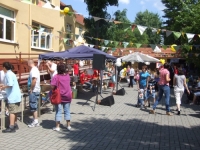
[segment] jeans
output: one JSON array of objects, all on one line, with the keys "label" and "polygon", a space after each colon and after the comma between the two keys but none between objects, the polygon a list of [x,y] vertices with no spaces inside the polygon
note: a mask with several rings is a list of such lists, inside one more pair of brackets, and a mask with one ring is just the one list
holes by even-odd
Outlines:
[{"label": "jeans", "polygon": [[71,116],[70,115],[70,104],[72,103],[60,103],[62,104],[55,105],[55,110],[56,112],[55,117],[55,121],[61,121],[62,119],[62,106],[64,110],[64,119],[66,120],[70,120]]},{"label": "jeans", "polygon": [[156,107],[161,100],[163,95],[164,94],[165,94],[165,98],[166,110],[168,112],[170,112],[170,106],[169,108],[170,98],[170,87],[167,85],[159,85],[158,99],[156,101],[153,106],[153,110],[157,109],[156,108]]},{"label": "jeans", "polygon": [[[143,92],[144,96],[143,99],[140,99],[139,96],[139,91],[138,94],[138,103],[136,104],[141,104],[142,107],[144,104],[144,100],[146,100],[147,96],[147,90],[144,90],[144,94]],[[146,87],[147,86],[139,85],[140,90],[141,89],[145,89]]]},{"label": "jeans", "polygon": [[38,92],[33,92],[29,93],[29,103],[30,111],[33,112],[37,111],[38,107],[39,94],[41,93]]},{"label": "jeans", "polygon": [[134,76],[130,76],[130,78],[129,87],[133,87],[133,82]]},{"label": "jeans", "polygon": [[89,89],[92,89],[93,86],[92,83],[88,82],[83,83],[87,85]]},{"label": "jeans", "polygon": [[136,85],[135,79],[132,80],[133,85]]}]

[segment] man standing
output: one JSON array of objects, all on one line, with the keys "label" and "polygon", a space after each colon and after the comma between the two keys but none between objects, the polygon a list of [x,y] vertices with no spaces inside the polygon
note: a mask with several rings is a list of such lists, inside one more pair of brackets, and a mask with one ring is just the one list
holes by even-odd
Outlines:
[{"label": "man standing", "polygon": [[134,81],[134,79],[135,72],[132,65],[131,68],[129,72],[129,76],[130,80],[129,87],[133,87],[133,82],[134,84],[136,83],[132,81]]},{"label": "man standing", "polygon": [[79,69],[79,62],[77,59],[76,62],[73,66],[73,77],[74,75],[73,80],[73,85],[75,89],[76,86],[77,81],[78,83]]},{"label": "man standing", "polygon": [[28,65],[31,69],[30,74],[28,80],[29,99],[29,102],[30,110],[33,114],[33,121],[27,126],[30,127],[35,127],[39,126],[38,118],[37,109],[39,109],[38,107],[38,103],[40,91],[40,73],[38,69],[35,65],[33,60],[28,60]]},{"label": "man standing", "polygon": [[46,65],[48,69],[47,71],[50,75],[52,80],[53,76],[57,74],[57,64],[55,64],[55,63],[51,61],[47,61]]},{"label": "man standing", "polygon": [[150,111],[151,114],[155,114],[155,111],[156,107],[162,98],[164,92],[165,96],[166,110],[166,115],[167,115],[171,116],[172,114],[170,112],[170,105],[169,107],[170,101],[170,90],[169,83],[171,79],[170,78],[170,74],[168,70],[169,69],[169,65],[170,64],[166,63],[164,64],[164,68],[161,68],[160,71],[160,79],[158,83],[159,87],[158,99],[156,101],[153,106],[153,110]]},{"label": "man standing", "polygon": [[4,85],[2,85],[0,89],[3,90],[5,89],[7,95],[8,105],[8,110],[10,114],[9,116],[10,120],[10,124],[8,128],[2,132],[7,133],[12,133],[16,132],[17,129],[19,129],[17,123],[17,114],[19,111],[20,110],[21,94],[18,82],[15,74],[11,71],[12,67],[12,65],[8,62],[4,62],[3,65],[3,71],[5,72]]}]

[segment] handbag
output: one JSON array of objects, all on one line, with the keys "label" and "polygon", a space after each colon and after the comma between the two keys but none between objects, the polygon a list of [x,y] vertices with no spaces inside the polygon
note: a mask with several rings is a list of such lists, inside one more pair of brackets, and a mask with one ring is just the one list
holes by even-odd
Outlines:
[{"label": "handbag", "polygon": [[59,78],[57,75],[57,77],[58,81],[57,79],[58,84],[56,88],[52,90],[51,97],[50,95],[51,104],[56,105],[60,104],[61,102],[61,98],[59,86],[60,82],[59,84]]}]

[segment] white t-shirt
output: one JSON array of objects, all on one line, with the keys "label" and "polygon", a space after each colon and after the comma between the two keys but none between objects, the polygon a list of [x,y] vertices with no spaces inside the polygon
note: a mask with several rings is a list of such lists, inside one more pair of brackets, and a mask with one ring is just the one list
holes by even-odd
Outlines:
[{"label": "white t-shirt", "polygon": [[52,62],[51,69],[52,71],[53,69],[54,73],[50,73],[51,78],[53,78],[57,73],[57,64],[53,63]]},{"label": "white t-shirt", "polygon": [[135,72],[133,68],[131,68],[129,72],[130,77],[131,76],[134,76],[135,74]]},{"label": "white t-shirt", "polygon": [[32,78],[36,78],[37,79],[36,82],[35,86],[33,90],[33,92],[40,92],[40,73],[37,67],[33,66],[35,67],[31,67],[33,68],[31,69],[29,77],[32,82]]},{"label": "white t-shirt", "polygon": [[0,84],[4,84],[4,82],[5,74],[3,70],[1,70],[0,73]]},{"label": "white t-shirt", "polygon": [[197,84],[198,89],[200,86],[200,80]]}]

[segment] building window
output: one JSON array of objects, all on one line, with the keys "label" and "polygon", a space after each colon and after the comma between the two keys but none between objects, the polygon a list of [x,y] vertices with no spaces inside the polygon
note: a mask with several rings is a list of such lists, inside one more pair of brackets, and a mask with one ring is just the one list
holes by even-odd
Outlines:
[{"label": "building window", "polygon": [[82,27],[79,27],[79,35],[82,35],[82,31],[83,31]]},{"label": "building window", "polygon": [[66,28],[67,32],[66,37],[68,39],[66,43],[68,46],[71,46],[71,42],[72,34],[71,36],[72,29],[72,25],[68,24],[67,23]]},{"label": "building window", "polygon": [[33,27],[32,34],[32,39],[31,46],[34,48],[45,49],[49,49],[51,48],[52,38],[51,33],[51,29],[37,23],[34,23],[33,21],[32,26]]},{"label": "building window", "polygon": [[15,21],[14,14],[15,16],[14,11],[8,9],[1,6],[0,7],[0,40],[3,41],[10,41],[14,42],[14,33],[15,27],[14,23]]}]

